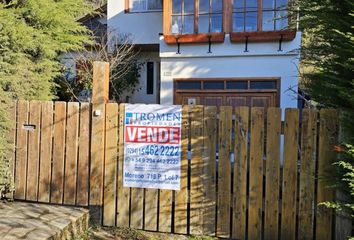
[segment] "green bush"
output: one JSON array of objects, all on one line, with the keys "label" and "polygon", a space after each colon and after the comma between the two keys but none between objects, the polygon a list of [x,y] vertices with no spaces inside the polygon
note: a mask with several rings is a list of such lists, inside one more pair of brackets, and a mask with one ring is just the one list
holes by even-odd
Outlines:
[{"label": "green bush", "polygon": [[7,119],[8,109],[13,100],[21,99],[32,100],[30,99],[46,100],[50,100],[54,98],[53,90],[55,86],[53,79],[59,74],[61,69],[60,58],[61,54],[71,51],[76,51],[82,49],[84,45],[91,42],[87,29],[76,22],[77,17],[82,15],[89,11],[83,0],[16,0],[0,0],[0,190],[12,185],[9,166],[8,143],[7,137],[9,128]]}]

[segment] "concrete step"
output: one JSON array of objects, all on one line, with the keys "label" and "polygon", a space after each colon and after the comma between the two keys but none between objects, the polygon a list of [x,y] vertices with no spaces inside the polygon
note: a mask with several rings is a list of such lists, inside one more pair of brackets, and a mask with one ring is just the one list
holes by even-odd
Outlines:
[{"label": "concrete step", "polygon": [[65,240],[74,239],[80,236],[84,236],[84,233],[88,230],[89,212],[87,209],[54,205],[22,202],[0,202],[0,239],[5,240],[19,239],[34,240],[50,239],[57,240]]}]

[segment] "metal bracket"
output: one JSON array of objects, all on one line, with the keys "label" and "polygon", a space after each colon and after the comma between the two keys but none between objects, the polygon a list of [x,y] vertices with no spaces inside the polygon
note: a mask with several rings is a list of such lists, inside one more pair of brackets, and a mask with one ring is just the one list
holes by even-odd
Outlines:
[{"label": "metal bracket", "polygon": [[180,51],[180,44],[178,40],[180,39],[177,37],[176,36],[177,50],[176,54],[181,54]]},{"label": "metal bracket", "polygon": [[32,124],[23,124],[22,128],[27,131],[34,131],[36,129],[36,125]]},{"label": "metal bracket", "polygon": [[208,54],[213,53],[211,51],[211,47],[212,43],[211,40],[212,36],[210,34],[208,37],[208,46],[209,44],[208,49],[208,53],[207,51]]},{"label": "metal bracket", "polygon": [[248,47],[248,40],[249,36],[246,36],[245,43],[245,48],[244,52],[249,52]]},{"label": "metal bracket", "polygon": [[282,48],[283,34],[281,34],[280,37],[279,42],[279,46],[278,50],[279,52],[283,51]]}]

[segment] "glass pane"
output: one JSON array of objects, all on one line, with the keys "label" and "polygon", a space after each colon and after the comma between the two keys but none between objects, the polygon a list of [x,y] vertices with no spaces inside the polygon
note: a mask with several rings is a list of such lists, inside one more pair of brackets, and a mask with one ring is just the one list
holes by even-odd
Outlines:
[{"label": "glass pane", "polygon": [[244,11],[244,0],[233,0],[233,11],[236,12]]},{"label": "glass pane", "polygon": [[275,7],[275,0],[263,0],[263,10],[273,10]]},{"label": "glass pane", "polygon": [[288,16],[287,11],[278,11],[276,15],[277,15],[276,18],[276,30],[283,30],[287,28],[288,26]]},{"label": "glass pane", "polygon": [[211,28],[210,32],[222,32],[222,14],[213,14],[211,18]]},{"label": "glass pane", "polygon": [[173,0],[172,3],[172,10],[173,14],[181,14],[182,12],[182,0]]},{"label": "glass pane", "polygon": [[257,0],[246,0],[246,10],[249,11],[256,11],[257,9]]},{"label": "glass pane", "polygon": [[214,13],[222,13],[222,8],[223,6],[222,1],[218,0],[210,0],[212,1],[211,5],[213,14]]},{"label": "glass pane", "polygon": [[287,7],[288,1],[286,0],[277,0],[276,5],[278,6],[275,6],[279,9],[286,9]]},{"label": "glass pane", "polygon": [[209,13],[210,11],[210,1],[208,0],[199,0],[199,13]]},{"label": "glass pane", "polygon": [[162,0],[148,0],[148,10],[161,10],[162,8]]},{"label": "glass pane", "polygon": [[233,16],[233,32],[243,32],[244,30],[244,13],[234,13]]},{"label": "glass pane", "polygon": [[247,81],[228,81],[227,84],[227,89],[248,89],[248,86]]},{"label": "glass pane", "polygon": [[274,29],[274,12],[272,11],[265,11],[267,12],[263,12],[263,16],[262,29],[264,31],[273,31]]},{"label": "glass pane", "polygon": [[224,88],[224,82],[222,81],[205,81],[204,84],[204,89],[210,89],[223,90]]},{"label": "glass pane", "polygon": [[182,32],[182,17],[180,16],[172,16],[172,23],[171,30],[172,34],[178,34]]},{"label": "glass pane", "polygon": [[198,25],[199,29],[199,33],[208,33],[209,31],[209,14],[205,14],[207,15],[199,15],[199,19],[198,21],[199,27]]},{"label": "glass pane", "polygon": [[177,89],[184,90],[201,89],[201,82],[199,81],[179,81],[181,82],[177,82]]},{"label": "glass pane", "polygon": [[130,3],[130,10],[133,11],[144,11],[148,10],[146,8],[146,0],[131,0]]},{"label": "glass pane", "polygon": [[183,32],[181,33],[188,34],[194,33],[194,15],[190,16],[184,16],[184,19]]},{"label": "glass pane", "polygon": [[257,29],[257,12],[246,12],[246,19],[245,30],[248,31],[256,31]]},{"label": "glass pane", "polygon": [[251,81],[250,84],[250,89],[275,89],[277,88],[276,81]]},{"label": "glass pane", "polygon": [[186,0],[184,2],[184,14],[194,14],[194,1]]}]

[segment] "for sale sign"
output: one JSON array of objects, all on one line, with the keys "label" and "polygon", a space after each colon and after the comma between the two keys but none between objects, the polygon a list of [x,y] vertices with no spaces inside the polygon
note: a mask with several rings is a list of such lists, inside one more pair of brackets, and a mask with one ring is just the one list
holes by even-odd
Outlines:
[{"label": "for sale sign", "polygon": [[125,111],[124,142],[124,157],[123,178],[125,187],[166,189],[175,190],[180,190],[180,169],[181,147],[181,132],[182,110],[181,106],[148,105],[140,104],[126,104]]}]

